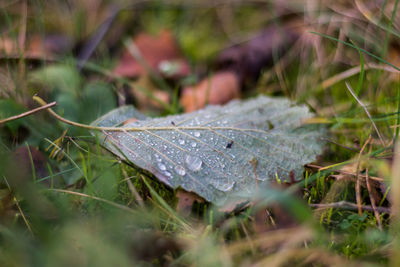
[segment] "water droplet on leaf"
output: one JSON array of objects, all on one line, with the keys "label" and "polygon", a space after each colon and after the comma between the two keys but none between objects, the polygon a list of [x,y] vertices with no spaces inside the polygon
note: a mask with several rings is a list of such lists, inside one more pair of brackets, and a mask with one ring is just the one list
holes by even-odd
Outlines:
[{"label": "water droplet on leaf", "polygon": [[186,171],[184,167],[180,165],[176,165],[174,169],[177,174],[181,176],[184,176],[186,173]]},{"label": "water droplet on leaf", "polygon": [[202,166],[202,161],[199,157],[190,155],[186,155],[185,158],[185,162],[188,169],[195,172],[200,170]]},{"label": "water droplet on leaf", "polygon": [[158,167],[161,171],[165,171],[166,170],[166,166],[162,163],[158,163],[157,165]]},{"label": "water droplet on leaf", "polygon": [[235,181],[227,181],[224,179],[226,181],[211,180],[213,181],[211,181],[215,188],[221,191],[225,192],[230,191],[233,187],[235,183]]},{"label": "water droplet on leaf", "polygon": [[158,154],[155,154],[154,156],[156,160],[156,161],[161,162],[162,160]]}]

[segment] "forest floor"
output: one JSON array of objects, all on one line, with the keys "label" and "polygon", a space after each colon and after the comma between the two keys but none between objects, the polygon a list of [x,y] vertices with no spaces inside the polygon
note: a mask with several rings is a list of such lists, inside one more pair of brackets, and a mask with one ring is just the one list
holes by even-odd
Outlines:
[{"label": "forest floor", "polygon": [[[269,0],[111,1],[102,0],[37,1],[18,0],[0,2],[0,266],[319,266],[400,265],[400,159],[396,142],[400,129],[400,17],[397,13],[398,1]],[[134,106],[131,117],[119,118],[119,123],[137,125],[143,120],[181,114],[185,119],[210,104],[222,106],[215,113],[224,111],[224,105],[235,99],[253,99],[261,94],[276,100],[278,115],[295,109],[297,105],[312,112],[313,117],[301,122],[303,126],[322,127],[322,138],[309,143],[295,136],[281,146],[282,151],[295,151],[299,162],[288,156],[262,151],[263,147],[245,147],[235,155],[244,158],[244,151],[266,153],[269,165],[253,159],[222,167],[228,174],[253,165],[256,178],[258,168],[274,169],[280,166],[299,166],[303,172],[294,174],[287,168],[272,178],[265,189],[260,185],[261,193],[242,202],[229,203],[222,207],[215,202],[226,193],[207,195],[199,189],[183,181],[180,186],[173,186],[163,178],[171,175],[163,164],[154,163],[162,173],[121,155],[123,147],[108,146],[98,137],[102,133],[111,138],[104,129],[90,129],[91,123],[108,112],[126,105]],[[208,168],[197,156],[186,166],[194,172]],[[267,129],[274,130],[272,118],[249,116],[249,121],[260,119]],[[136,147],[133,152],[150,162],[157,159]],[[240,145],[232,140],[224,144],[224,149],[233,153]],[[290,119],[295,115],[282,116],[281,124],[297,127]],[[219,190],[228,193],[241,177],[232,175],[235,182]],[[306,153],[311,149],[317,154],[303,167]],[[172,120],[164,129],[185,130]],[[185,179],[187,169],[176,166],[174,171]],[[278,108],[283,98],[290,101],[290,106]],[[274,129],[282,139],[287,132]],[[61,118],[48,113],[51,107]],[[212,182],[215,176],[200,177]],[[219,127],[198,129],[216,131]]]}]

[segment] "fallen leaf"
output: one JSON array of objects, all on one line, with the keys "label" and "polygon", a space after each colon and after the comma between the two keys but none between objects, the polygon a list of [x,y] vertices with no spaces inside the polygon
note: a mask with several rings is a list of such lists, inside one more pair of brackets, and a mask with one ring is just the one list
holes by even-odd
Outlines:
[{"label": "fallen leaf", "polygon": [[219,55],[216,62],[217,69],[222,70],[227,70],[235,72],[238,75],[241,85],[253,82],[257,80],[263,68],[267,66],[272,65],[274,61],[274,57],[282,53],[284,49],[288,47],[298,38],[299,34],[284,27],[270,26],[258,35],[255,37],[244,43],[238,44],[226,49],[221,53]]},{"label": "fallen leaf", "polygon": [[148,75],[141,75],[139,79],[131,83],[131,87],[124,92],[128,98],[133,98],[139,110],[154,109],[161,109],[164,107],[160,103],[155,100],[156,99],[164,103],[168,104],[170,101],[170,94],[166,91],[161,90],[157,88],[151,80],[150,80]]},{"label": "fallen leaf", "polygon": [[34,35],[30,40],[29,45],[27,50],[27,54],[31,57],[44,59],[45,58],[51,58],[56,56],[62,54],[66,53],[72,49],[72,40],[66,36],[62,35],[49,35],[44,38],[38,35]]},{"label": "fallen leaf", "polygon": [[138,119],[136,118],[132,118],[125,120],[122,124],[124,125],[138,121]]},{"label": "fallen leaf", "polygon": [[185,112],[191,112],[198,109],[202,108],[208,104],[224,104],[228,102],[233,99],[240,97],[240,88],[239,81],[235,73],[231,72],[218,72],[211,77],[203,79],[201,82],[194,86],[184,88],[184,89],[180,98],[180,103],[184,108]]},{"label": "fallen leaf", "polygon": [[[13,156],[19,167],[27,171],[28,177],[32,177],[34,170],[34,174],[38,180],[39,179],[48,176],[47,165],[47,160],[41,151],[32,146],[23,146],[18,148],[14,151]],[[47,179],[44,183],[48,183]]]},{"label": "fallen leaf", "polygon": [[13,40],[13,39],[2,36],[0,39],[0,52],[3,54],[7,55],[14,54],[17,50],[17,40]]},{"label": "fallen leaf", "polygon": [[[133,42],[140,52],[141,56],[154,72],[161,74],[168,77],[175,76],[185,76],[189,74],[190,70],[188,63],[182,56],[179,48],[171,32],[163,30],[156,37],[148,34],[142,33],[133,38]],[[123,54],[118,65],[114,70],[114,74],[125,77],[135,77],[146,74],[146,70],[138,60],[134,58],[132,54],[126,49]]]},{"label": "fallen leaf", "polygon": [[[208,201],[221,205],[232,200],[251,198],[258,187],[267,186],[277,177],[284,181],[293,179],[298,180],[303,177],[304,165],[314,160],[316,155],[320,154],[324,145],[322,138],[325,134],[323,128],[316,125],[302,125],[302,120],[312,116],[306,106],[294,106],[288,99],[261,96],[247,101],[233,101],[224,106],[211,106],[195,112],[152,119],[148,118],[124,125],[120,128],[114,128],[96,133],[106,147],[121,158],[152,173],[162,182],[174,189],[179,187],[189,192],[194,192]],[[135,117],[130,115],[138,112],[132,107],[125,107],[115,110],[95,121],[92,125],[105,126],[119,125],[128,118]],[[129,112],[129,117],[123,114]]]},{"label": "fallen leaf", "polygon": [[0,55],[4,57],[17,58],[22,56],[26,59],[39,60],[54,60],[57,55],[63,54],[67,52],[72,49],[72,43],[71,39],[66,36],[62,35],[50,35],[43,37],[39,35],[32,35],[27,41],[25,51],[21,51],[16,40],[5,36],[0,38]]},{"label": "fallen leaf", "polygon": [[193,204],[195,201],[200,202],[205,202],[202,198],[195,194],[191,192],[187,192],[183,190],[178,190],[176,196],[178,199],[177,207],[176,208],[177,212],[184,216],[185,217],[189,216],[191,212]]},{"label": "fallen leaf", "polygon": [[219,71],[210,78],[206,78],[196,85],[190,87],[184,88],[180,100],[181,105],[184,107],[185,112],[190,112],[203,107],[208,104],[224,104],[233,99],[240,97],[241,88],[257,80],[263,68],[273,63],[274,56],[280,53],[297,39],[299,34],[284,27],[280,28],[274,26],[270,26],[257,36],[247,42],[230,47],[221,52],[216,61],[216,67]]}]

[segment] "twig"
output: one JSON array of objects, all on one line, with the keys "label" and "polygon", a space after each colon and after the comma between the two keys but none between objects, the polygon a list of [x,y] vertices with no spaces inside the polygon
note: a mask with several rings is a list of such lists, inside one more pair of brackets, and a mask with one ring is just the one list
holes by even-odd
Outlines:
[{"label": "twig", "polygon": [[[356,66],[329,78],[323,81],[320,85],[322,89],[326,89],[343,80],[350,77],[360,73],[361,70],[361,66]],[[364,70],[374,69],[383,70],[394,73],[399,73],[398,71],[391,67],[373,64],[369,64],[369,65],[364,66]]]},{"label": "twig", "polygon": [[18,66],[19,72],[19,77],[22,82],[23,80],[24,88],[26,84],[25,80],[27,80],[24,78],[26,70],[26,65],[24,61],[25,48],[26,44],[26,31],[27,25],[28,7],[28,3],[26,0],[22,2],[21,9],[21,18],[20,31],[18,37],[18,46],[20,57],[21,55]]},{"label": "twig", "polygon": [[[75,122],[69,120],[62,117],[56,113],[50,108],[46,110],[54,117],[64,123],[74,126],[90,130],[103,131],[125,132],[132,131],[170,131],[171,129],[178,130],[208,130],[206,131],[215,130],[230,130],[242,132],[248,131],[249,132],[266,133],[266,131],[261,129],[248,128],[226,127],[222,126],[218,127],[200,126],[176,126],[170,127],[166,126],[152,127],[154,126],[142,127],[104,127],[88,125]],[[48,104],[44,100],[37,96],[34,96],[33,99],[41,105],[43,106]]]},{"label": "twig", "polygon": [[359,179],[360,168],[361,156],[367,145],[371,140],[372,139],[371,134],[369,137],[362,147],[359,153],[357,164],[356,173],[356,185],[355,189],[356,193],[356,198],[358,209],[359,216],[360,215],[362,215],[361,202],[362,202],[360,188],[360,177]]},{"label": "twig", "polygon": [[[354,173],[349,172],[341,170],[332,170],[332,172],[356,177],[357,175]],[[379,177],[372,176],[368,176],[369,180],[371,180],[379,183],[384,182],[384,179]],[[306,164],[305,166],[309,168],[313,168],[318,170],[325,168],[325,167],[320,166],[313,164]],[[366,176],[361,174],[359,174],[359,177],[362,178],[366,179]]]},{"label": "twig", "polygon": [[[33,232],[28,220],[27,219],[24,214],[20,205],[16,197],[13,194],[13,200],[18,209],[21,216],[24,222],[27,227],[28,230],[33,237]],[[11,194],[11,188],[5,176],[3,176],[3,178]]]},{"label": "twig", "polygon": [[368,110],[366,106],[356,95],[353,91],[349,83],[347,82],[345,83],[347,88],[352,95],[361,106],[364,110],[371,121],[374,128],[383,146],[386,147],[385,143],[374,121],[373,120],[371,115]]},{"label": "twig", "polygon": [[368,169],[366,169],[366,182],[367,188],[369,195],[372,208],[373,208],[374,214],[376,218],[379,230],[383,231],[382,230],[382,223],[378,212],[376,208],[375,198],[374,198],[372,194],[372,190],[371,186],[369,182],[368,173]]},{"label": "twig", "polygon": [[[352,210],[358,210],[358,205],[356,204],[345,201],[339,201],[341,202],[336,202],[324,204],[309,204],[310,207],[319,208],[325,208],[323,209],[332,208],[338,208]],[[376,207],[376,211],[380,212],[381,213],[386,213],[390,214],[390,208],[382,207]],[[374,211],[373,207],[366,205],[361,205],[362,210],[370,211]]]},{"label": "twig", "polygon": [[130,190],[140,207],[144,208],[144,202],[142,198],[136,189],[131,180],[132,177],[129,177],[125,169],[122,168],[122,172],[127,182],[129,190]]},{"label": "twig", "polygon": [[56,105],[58,103],[54,102],[51,102],[51,103],[43,105],[44,106],[39,107],[23,113],[1,120],[0,119],[0,124],[3,124],[8,122],[11,121],[25,117],[40,111],[46,109],[47,109]]},{"label": "twig", "polygon": [[97,29],[93,35],[84,45],[82,50],[79,55],[78,58],[77,66],[80,71],[93,53],[105,35],[109,29],[111,25],[121,10],[118,6],[114,6],[111,10],[111,14],[105,19]]}]

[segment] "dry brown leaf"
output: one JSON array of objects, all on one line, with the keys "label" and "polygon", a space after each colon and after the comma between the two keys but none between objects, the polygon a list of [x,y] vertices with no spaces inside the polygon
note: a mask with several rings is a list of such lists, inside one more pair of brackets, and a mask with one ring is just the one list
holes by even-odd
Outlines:
[{"label": "dry brown leaf", "polygon": [[[147,75],[143,75],[136,81],[131,83],[132,87],[125,93],[130,97],[134,97],[136,106],[139,110],[154,109],[162,109],[162,105],[154,99],[157,99],[164,103],[169,103],[170,99],[170,95],[168,92],[160,90],[155,86]],[[143,91],[146,90],[147,92]]]},{"label": "dry brown leaf", "polygon": [[203,199],[194,193],[185,191],[183,190],[178,190],[176,196],[178,199],[177,207],[176,208],[177,212],[186,217],[190,215],[192,209],[193,203],[196,201],[200,203],[205,201]]},{"label": "dry brown leaf", "polygon": [[61,54],[66,52],[72,48],[72,42],[67,36],[61,35],[53,35],[47,36],[43,39],[40,35],[34,35],[30,40],[29,45],[27,51],[31,58],[32,57],[41,58],[52,57],[57,54]]},{"label": "dry brown leaf", "polygon": [[238,76],[240,80],[240,83],[245,84],[253,82],[257,80],[263,68],[273,64],[274,58],[278,54],[283,52],[285,48],[289,47],[298,37],[300,34],[285,27],[270,26],[264,30],[257,36],[244,43],[235,45],[226,49],[218,56],[216,64],[218,69],[223,70],[227,70],[235,72]]},{"label": "dry brown leaf", "polygon": [[58,54],[64,53],[72,48],[72,43],[70,39],[66,36],[60,35],[49,35],[44,38],[39,35],[32,35],[27,41],[26,47],[25,51],[21,51],[18,45],[17,40],[7,37],[0,37],[0,55],[8,57],[18,57],[22,56],[27,59],[37,59],[41,60],[42,59],[51,60]]},{"label": "dry brown leaf", "polygon": [[184,107],[185,112],[190,112],[201,108],[209,104],[223,104],[228,102],[233,99],[240,97],[240,89],[239,80],[237,76],[232,72],[218,72],[210,78],[206,78],[196,85],[191,87],[186,87],[183,91],[180,100],[181,105]]},{"label": "dry brown leaf", "polygon": [[131,118],[129,119],[128,119],[123,122],[122,121],[122,125],[126,125],[130,123],[132,123],[138,121],[138,119],[136,118]]},{"label": "dry brown leaf", "polygon": [[[183,76],[188,75],[190,71],[188,63],[182,56],[179,48],[171,32],[165,30],[160,32],[158,36],[154,36],[144,33],[139,34],[133,38],[133,42],[140,52],[142,57],[152,70],[163,75],[163,70],[167,64],[172,64],[177,67],[174,76]],[[146,74],[146,70],[141,63],[137,61],[126,48],[118,64],[114,71],[115,75],[126,77],[135,77]]]},{"label": "dry brown leaf", "polygon": [[[31,175],[33,171],[32,167],[34,167],[35,173],[36,178],[39,179],[48,176],[47,165],[47,160],[41,151],[32,146],[26,147],[28,146],[24,146],[18,148],[14,151],[13,156],[18,165],[27,172],[27,176]],[[48,183],[47,179],[44,183]]]}]

